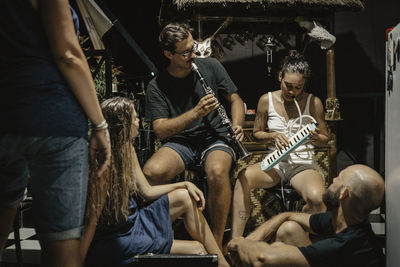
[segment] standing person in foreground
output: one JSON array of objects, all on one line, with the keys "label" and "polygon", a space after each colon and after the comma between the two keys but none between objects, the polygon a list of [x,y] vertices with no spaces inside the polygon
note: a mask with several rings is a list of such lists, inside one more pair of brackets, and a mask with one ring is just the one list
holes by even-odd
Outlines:
[{"label": "standing person in foreground", "polygon": [[[88,207],[88,226],[83,239],[82,253],[85,254],[95,230],[94,238],[88,252],[86,262],[88,266],[126,266],[130,265],[134,256],[148,253],[161,254],[196,254],[207,253],[218,254],[218,266],[229,266],[221,252],[202,213],[205,202],[203,194],[196,186],[189,182],[183,182],[164,185],[151,186],[143,174],[134,149],[134,140],[138,133],[138,126],[139,120],[136,116],[133,102],[125,98],[117,97],[102,102],[102,110],[109,124],[111,143],[113,148],[110,167],[100,181],[96,179],[90,180]],[[183,217],[186,229],[195,241],[179,240],[173,240],[172,223],[179,216]],[[100,219],[96,229],[98,214]]]},{"label": "standing person in foreground", "polygon": [[[384,182],[381,176],[374,170],[364,165],[352,165],[341,171],[338,177],[333,179],[332,183],[322,197],[329,212],[311,215],[306,213],[285,212],[274,217],[263,224],[245,239],[239,238],[232,240],[228,245],[228,249],[236,266],[291,266],[352,267],[356,266],[365,267],[384,267],[384,260],[382,249],[367,220],[370,212],[379,207],[382,202],[384,194]],[[311,243],[307,233],[312,233],[325,236],[322,240]],[[269,244],[262,241],[271,239],[275,235],[275,243]]]},{"label": "standing person in foreground", "polygon": [[0,36],[3,50],[0,56],[0,91],[4,100],[0,106],[0,254],[6,242],[18,205],[22,198],[30,176],[31,191],[33,198],[33,209],[36,231],[40,241],[42,266],[81,266],[83,260],[79,252],[85,205],[88,173],[88,119],[92,122],[93,128],[90,139],[90,154],[93,165],[100,164],[96,175],[100,176],[108,164],[110,156],[110,143],[107,137],[107,124],[103,116],[97,99],[93,81],[86,59],[77,39],[76,28],[72,22],[78,22],[76,14],[70,7],[68,0],[2,0],[0,4]]},{"label": "standing person in foreground", "polygon": [[[231,193],[229,176],[233,161],[235,161],[235,153],[229,145],[228,132],[216,110],[223,97],[231,107],[232,123],[237,139],[241,140],[243,136],[242,124],[244,119],[244,106],[243,102],[237,93],[237,89],[221,64],[215,58],[194,58],[195,44],[188,25],[171,23],[165,26],[159,36],[159,43],[164,55],[169,61],[168,67],[149,83],[147,91],[146,119],[151,122],[157,137],[162,140],[163,145],[146,163],[144,167],[144,173],[152,184],[165,184],[187,168],[200,162],[204,165],[208,186],[208,195],[207,204],[212,231],[221,249],[223,236],[230,205]],[[191,69],[192,60],[197,65],[208,84],[213,90],[215,95],[205,93],[198,78]]]},{"label": "standing person in foreground", "polygon": [[[239,173],[234,190],[232,218],[232,238],[242,236],[250,213],[250,190],[256,188],[271,188],[279,183],[291,185],[302,197],[307,204],[302,208],[304,212],[314,213],[324,211],[325,207],[322,201],[322,195],[325,189],[323,176],[317,170],[313,163],[313,145],[326,145],[328,140],[328,132],[324,117],[323,106],[319,98],[304,91],[306,83],[311,71],[309,65],[302,55],[293,49],[283,60],[279,74],[280,90],[275,91],[262,95],[259,101],[253,131],[253,135],[258,142],[269,144],[269,152],[283,148],[289,144],[288,139],[299,129],[311,121],[309,117],[311,115],[318,124],[316,130],[311,132],[311,143],[302,144],[267,172],[262,171],[260,163],[251,165]],[[268,125],[268,132],[264,131]]]}]

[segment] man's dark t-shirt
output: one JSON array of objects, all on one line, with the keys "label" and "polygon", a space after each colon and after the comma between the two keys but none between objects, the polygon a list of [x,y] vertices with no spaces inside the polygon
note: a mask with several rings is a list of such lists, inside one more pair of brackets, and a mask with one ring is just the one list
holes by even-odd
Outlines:
[{"label": "man's dark t-shirt", "polygon": [[[146,121],[152,121],[162,118],[174,118],[194,108],[202,97],[206,94],[198,78],[194,72],[184,78],[176,78],[171,75],[165,70],[150,82],[147,89],[146,103]],[[204,117],[193,122],[185,130],[165,141],[169,141],[176,138],[180,139],[182,138],[189,142],[193,141],[197,143],[208,142],[211,138],[226,137],[227,133],[227,129],[222,123],[217,111],[215,110]],[[221,104],[223,96],[230,95],[238,90],[223,67],[215,58],[196,58],[194,61],[208,84],[213,90],[215,95]]]},{"label": "man's dark t-shirt", "polygon": [[321,266],[353,267],[357,266],[379,267],[384,266],[382,249],[379,245],[369,223],[365,222],[361,224],[349,226],[344,230],[336,234],[334,233],[333,229],[331,213],[327,212],[310,216],[310,226],[313,231],[320,235],[328,235],[328,238],[324,239],[306,247],[300,247],[299,249],[312,267]]}]

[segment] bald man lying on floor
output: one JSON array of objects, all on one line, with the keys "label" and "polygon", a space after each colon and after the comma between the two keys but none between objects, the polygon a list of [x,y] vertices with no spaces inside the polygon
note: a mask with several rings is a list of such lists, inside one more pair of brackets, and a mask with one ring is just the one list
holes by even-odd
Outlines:
[{"label": "bald man lying on floor", "polygon": [[[273,217],[258,228],[246,238],[235,238],[227,245],[233,263],[237,266],[336,266],[344,267],[349,266],[384,266],[384,260],[382,249],[376,239],[370,225],[367,221],[369,213],[380,206],[384,195],[384,182],[381,176],[374,170],[364,165],[353,165],[341,171],[338,177],[334,178],[323,197],[324,202],[327,208],[327,212],[313,215],[304,213],[286,212]],[[309,238],[309,233],[324,237],[313,244]],[[272,239],[274,237],[276,241],[271,244],[264,242]]]}]

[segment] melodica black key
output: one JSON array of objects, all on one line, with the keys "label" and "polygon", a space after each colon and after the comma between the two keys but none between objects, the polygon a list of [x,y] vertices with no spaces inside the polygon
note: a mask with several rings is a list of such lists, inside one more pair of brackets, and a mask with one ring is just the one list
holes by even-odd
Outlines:
[{"label": "melodica black key", "polygon": [[261,168],[265,173],[269,170],[289,154],[300,145],[310,136],[310,132],[315,130],[317,126],[315,123],[310,123],[306,125],[299,131],[289,139],[289,145],[284,148],[280,150],[276,150],[267,155],[261,163]]}]

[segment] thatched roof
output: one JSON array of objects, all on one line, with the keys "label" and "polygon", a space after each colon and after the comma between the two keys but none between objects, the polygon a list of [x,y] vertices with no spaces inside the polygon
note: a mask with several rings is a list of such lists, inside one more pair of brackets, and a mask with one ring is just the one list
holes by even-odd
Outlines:
[{"label": "thatched roof", "polygon": [[308,8],[327,9],[325,8],[334,9],[351,9],[353,10],[362,9],[364,6],[361,0],[172,0],[173,4],[177,6],[178,9],[186,8],[194,6],[213,6],[217,5],[219,6],[226,7],[230,5],[257,6],[261,6],[265,8]]},{"label": "thatched roof", "polygon": [[160,21],[175,20],[179,18],[194,19],[194,15],[199,14],[207,16],[231,16],[236,17],[241,16],[254,17],[287,16],[291,17],[300,15],[313,17],[318,16],[326,16],[338,11],[357,11],[364,8],[363,0],[162,0],[160,16]]}]

